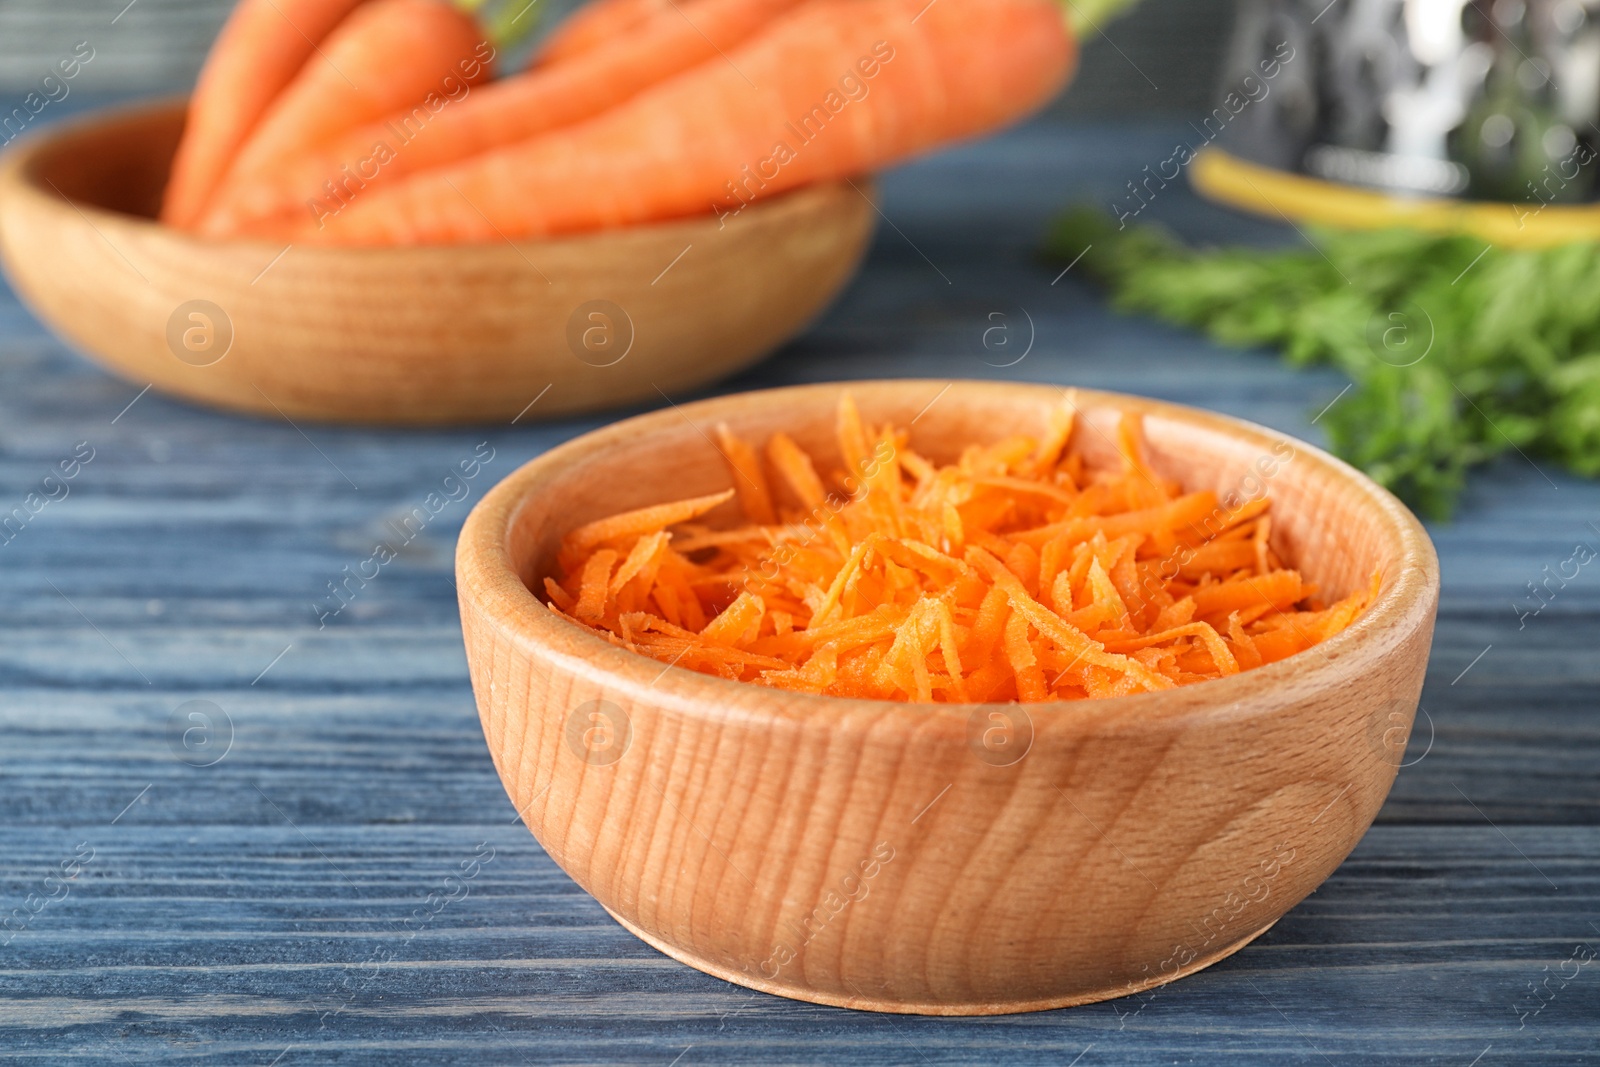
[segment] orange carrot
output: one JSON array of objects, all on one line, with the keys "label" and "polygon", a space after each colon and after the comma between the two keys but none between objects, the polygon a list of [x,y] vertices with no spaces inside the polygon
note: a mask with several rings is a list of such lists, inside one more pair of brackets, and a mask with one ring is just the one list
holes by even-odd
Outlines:
[{"label": "orange carrot", "polygon": [[326,35],[364,0],[241,0],[227,21],[206,60],[190,102],[186,123],[164,196],[161,220],[171,225],[185,227],[195,224],[236,153],[281,90],[290,83]]},{"label": "orange carrot", "polygon": [[764,601],[747,592],[742,594],[705,627],[700,636],[710,641],[740,648],[753,640],[765,614],[766,605]]},{"label": "orange carrot", "polygon": [[735,46],[800,0],[695,0],[651,17],[610,43],[556,65],[505,78],[452,100],[435,93],[438,107],[407,100],[401,110],[347,130],[313,149],[230,185],[205,219],[205,231],[214,235],[275,234],[285,228],[337,214],[352,197],[417,172],[454,163],[592,117],[670,77],[706,61]]},{"label": "orange carrot", "polygon": [[[489,75],[493,49],[472,17],[444,0],[370,0],[338,25],[263,116],[214,195],[218,203],[229,200],[238,188],[282,167],[285,161],[312,151],[339,134],[426,99],[458,94]],[[202,228],[210,232],[211,211],[207,211]],[[324,176],[329,181],[344,177],[337,173]]]},{"label": "orange carrot", "polygon": [[[1250,525],[1229,522],[1246,510],[1221,508],[1212,494],[1187,494],[1162,478],[1143,447],[1142,420],[1131,415],[1118,433],[1121,463],[1116,471],[1089,467],[1079,451],[1067,451],[1072,436],[1070,399],[1047,418],[1038,440],[1018,435],[987,447],[970,447],[945,467],[923,458],[892,427],[874,431],[848,399],[840,402],[836,430],[840,466],[863,474],[849,494],[818,503],[824,482],[813,461],[790,437],[775,433],[765,449],[772,466],[791,489],[787,503],[770,494],[753,510],[743,485],[744,526],[716,531],[695,521],[736,492],[660,504],[583,525],[565,537],[557,560],[560,578],[543,580],[549,606],[578,625],[641,654],[721,676],[799,692],[921,702],[1086,700],[1179,686],[1252,670],[1318,645],[1351,625],[1381,593],[1380,577],[1325,608],[1309,597],[1314,589],[1281,563],[1261,532],[1270,501],[1249,506]],[[735,483],[767,484],[755,449],[721,425],[716,443]],[[960,521],[965,547],[948,543],[946,514],[978,493],[999,494],[1010,506],[967,511]],[[1188,518],[1195,496],[1210,498],[1220,515],[1195,534]],[[1186,550],[1171,567],[1175,514],[1185,517]],[[893,443],[893,452],[874,450],[877,468],[865,475],[869,441]],[[1030,537],[1041,525],[1058,531],[1036,552]],[[1117,520],[1118,537],[1079,523]],[[845,484],[845,470],[825,469],[834,484]]]},{"label": "orange carrot", "polygon": [[824,502],[826,493],[810,459],[789,436],[780,432],[772,436],[767,445],[768,458],[783,477],[791,490],[806,507],[815,508]]},{"label": "orange carrot", "polygon": [[583,622],[594,623],[600,621],[604,614],[607,600],[606,595],[612,570],[617,558],[616,551],[604,548],[589,557],[582,572],[579,597],[573,609],[574,616]]},{"label": "orange carrot", "polygon": [[776,521],[769,487],[758,457],[750,446],[731,433],[724,422],[716,427],[718,446],[734,478],[736,491],[746,518],[757,524],[770,524]]},{"label": "orange carrot", "polygon": [[592,0],[578,8],[552,31],[536,53],[534,62],[538,65],[552,65],[601,48],[617,37],[634,29],[652,17],[673,10],[673,0]]},{"label": "orange carrot", "polygon": [[735,490],[731,490],[668,504],[646,507],[589,523],[571,532],[563,541],[562,550],[566,554],[582,553],[606,542],[655,532],[696,518],[732,498]]},{"label": "orange carrot", "polygon": [[353,244],[469,242],[562,233],[714,212],[725,219],[751,200],[810,183],[860,174],[945,142],[991,130],[1040,106],[1063,85],[1075,60],[1075,47],[1054,0],[965,0],[928,5],[925,0],[811,0],[743,44],[592,119],[434,171],[423,172],[356,200],[323,230],[306,221],[295,232],[307,239]]},{"label": "orange carrot", "polygon": [[1216,615],[1224,617],[1231,612],[1263,604],[1282,610],[1305,598],[1309,592],[1294,571],[1278,571],[1258,576],[1246,576],[1196,589],[1193,595],[1196,605],[1196,614],[1201,617]]}]

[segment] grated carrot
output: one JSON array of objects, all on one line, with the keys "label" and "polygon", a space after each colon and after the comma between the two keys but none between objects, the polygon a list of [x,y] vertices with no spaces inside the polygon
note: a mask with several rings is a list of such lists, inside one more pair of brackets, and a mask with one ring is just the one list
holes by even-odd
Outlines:
[{"label": "grated carrot", "polygon": [[563,613],[571,614],[576,602],[573,597],[564,590],[554,579],[546,577],[543,583],[551,604]]},{"label": "grated carrot", "polygon": [[735,490],[730,489],[720,493],[634,510],[586,524],[569,533],[563,540],[561,551],[563,558],[578,558],[606,542],[620,540],[658,531],[694,519],[718,506],[734,496]]},{"label": "grated carrot", "polygon": [[616,552],[610,549],[603,549],[592,554],[585,563],[581,577],[580,594],[572,613],[582,622],[596,623],[602,619],[609,599],[607,593],[612,568],[616,561]]},{"label": "grated carrot", "polygon": [[803,505],[810,509],[822,504],[826,495],[811,460],[788,435],[779,432],[771,438],[767,446],[768,458]]},{"label": "grated carrot", "polygon": [[746,517],[750,522],[760,525],[771,525],[775,519],[769,488],[758,457],[749,445],[731,433],[724,422],[717,427],[717,443],[735,480],[735,489]]},{"label": "grated carrot", "polygon": [[641,536],[635,543],[611,580],[610,592],[615,595],[620,592],[629,581],[650,567],[658,566],[663,552],[667,545],[669,536],[664,530]]},{"label": "grated carrot", "polygon": [[[837,466],[823,469],[787,434],[774,433],[760,451],[720,424],[713,436],[734,487],[724,492],[641,508],[581,525],[566,536],[557,555],[558,574],[542,580],[547,604],[560,616],[638,654],[706,673],[798,692],[915,702],[1075,701],[1164,689],[1254,669],[1303,651],[1348,627],[1378,596],[1382,578],[1328,605],[1271,544],[1273,526],[1267,497],[1224,504],[1212,489],[1188,492],[1159,475],[1137,414],[1125,414],[1116,430],[1117,469],[1094,468],[1071,446],[1080,421],[1071,394],[1047,416],[1038,439],[1017,435],[964,449],[954,464],[940,465],[911,450],[907,432],[868,423],[847,396],[836,413]],[[735,498],[745,521],[732,527],[702,517]]]}]

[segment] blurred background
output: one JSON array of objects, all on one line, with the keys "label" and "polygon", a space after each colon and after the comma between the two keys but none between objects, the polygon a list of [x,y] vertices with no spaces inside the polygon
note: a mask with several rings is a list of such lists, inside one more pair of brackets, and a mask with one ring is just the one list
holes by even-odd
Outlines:
[{"label": "blurred background", "polygon": [[[73,85],[72,91],[102,94],[154,94],[184,91],[192,84],[206,52],[232,5],[230,0],[11,0],[0,0],[0,113],[9,112],[59,55],[67,54],[77,42],[88,41],[96,55]],[[1148,0],[1109,27],[1109,37],[1092,42],[1085,51],[1079,76],[1053,109],[1067,116],[1090,117],[1137,114],[1190,116],[1210,109],[1233,17],[1231,0]],[[548,0],[541,28],[548,28],[578,0]],[[1137,71],[1159,72],[1159,91]]]}]

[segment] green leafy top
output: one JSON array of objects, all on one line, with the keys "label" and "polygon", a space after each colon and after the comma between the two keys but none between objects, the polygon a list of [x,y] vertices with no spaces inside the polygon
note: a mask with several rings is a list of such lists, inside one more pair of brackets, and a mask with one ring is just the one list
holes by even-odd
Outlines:
[{"label": "green leafy top", "polygon": [[542,20],[544,9],[537,5],[537,0],[453,0],[454,6],[475,16],[489,41],[502,51],[520,48],[533,34]]},{"label": "green leafy top", "polygon": [[1600,245],[1580,244],[1537,250],[1490,248],[1477,237],[1427,235],[1411,231],[1313,232],[1313,248],[1191,250],[1154,225],[1119,228],[1098,212],[1079,208],[1059,220],[1048,239],[1050,253],[1068,258],[1093,245],[1081,266],[1111,290],[1115,307],[1198,328],[1226,345],[1278,347],[1293,364],[1330,363],[1349,375],[1355,387],[1322,418],[1335,450],[1430,517],[1447,517],[1461,492],[1467,469],[1508,451],[1549,458],[1584,476],[1600,476]]},{"label": "green leafy top", "polygon": [[1077,41],[1084,42],[1100,34],[1102,25],[1125,14],[1139,0],[1058,0]]}]

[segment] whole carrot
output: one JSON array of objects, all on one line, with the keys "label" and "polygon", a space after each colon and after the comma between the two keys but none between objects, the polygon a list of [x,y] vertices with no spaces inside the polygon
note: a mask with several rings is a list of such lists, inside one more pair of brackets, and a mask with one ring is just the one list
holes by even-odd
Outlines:
[{"label": "whole carrot", "polygon": [[471,16],[442,0],[371,0],[339,25],[265,114],[215,194],[216,202],[225,202],[236,189],[284,166],[285,162],[314,151],[331,138],[428,97],[459,96],[488,76],[494,51]]},{"label": "whole carrot", "polygon": [[606,44],[619,35],[637,28],[652,17],[673,10],[673,0],[592,0],[578,8],[554,30],[540,47],[533,60],[538,66],[561,62]]},{"label": "whole carrot", "polygon": [[247,180],[232,181],[215,199],[202,224],[202,231],[218,236],[276,232],[284,226],[337,214],[351,197],[414,172],[452,163],[595,115],[657,83],[714,57],[751,36],[800,0],[687,0],[682,9],[658,14],[605,47],[592,50],[551,67],[540,68],[486,85],[448,106],[433,111],[421,105],[350,130],[311,150],[254,171]]},{"label": "whole carrot", "polygon": [[651,89],[599,117],[435,171],[424,172],[355,200],[323,228],[305,222],[297,230],[304,239],[356,244],[472,242],[573,232],[695,214],[734,215],[745,203],[808,183],[859,174],[951,140],[991,130],[1040,106],[1065,83],[1076,57],[1074,42],[1052,0],[834,0],[812,0],[737,49]]},{"label": "whole carrot", "polygon": [[365,0],[241,0],[224,26],[205,63],[190,102],[184,134],[175,157],[161,212],[163,222],[186,227],[195,222],[238,149],[277,94],[294,78],[319,43],[352,10]]}]

